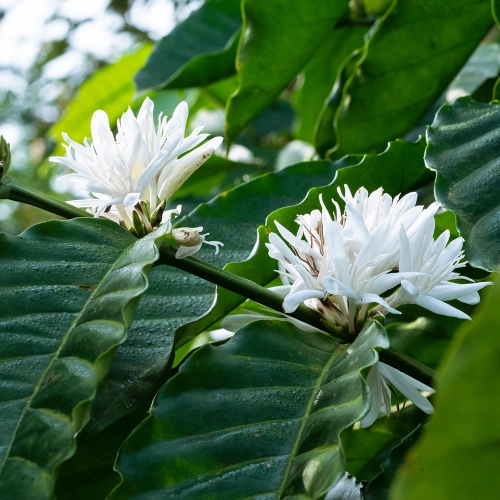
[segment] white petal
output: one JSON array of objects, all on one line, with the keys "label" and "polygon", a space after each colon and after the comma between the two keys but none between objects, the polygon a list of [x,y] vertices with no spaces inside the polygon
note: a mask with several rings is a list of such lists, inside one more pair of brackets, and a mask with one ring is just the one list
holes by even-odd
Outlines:
[{"label": "white petal", "polygon": [[364,293],[356,303],[359,304],[366,304],[377,303],[382,305],[390,312],[394,314],[402,314],[400,312],[390,306],[383,298],[376,294],[372,293]]},{"label": "white petal", "polygon": [[274,292],[284,297],[290,292],[291,286],[292,285],[282,285],[280,286],[268,287],[269,290]]},{"label": "white petal", "polygon": [[419,291],[417,287],[412,283],[406,280],[402,280],[401,285],[401,286],[406,293],[413,299],[419,296]]},{"label": "white petal", "polygon": [[434,413],[434,409],[431,403],[416,389],[432,392],[436,392],[431,388],[424,384],[396,369],[383,363],[380,363],[380,373],[408,399],[414,403],[419,408],[426,413]]},{"label": "white petal", "polygon": [[119,203],[121,203],[122,200],[118,198],[119,199],[112,199],[108,200],[98,208],[94,217],[100,217],[103,211],[107,208],[114,204]]},{"label": "white petal", "polygon": [[411,278],[417,276],[424,274],[420,273],[406,272],[408,273],[395,273],[383,274],[376,277],[369,281],[369,291],[378,295],[379,295],[392,288],[400,284],[403,279]]},{"label": "white petal", "polygon": [[124,207],[134,207],[140,200],[141,194],[139,193],[128,193],[123,200],[123,203]]},{"label": "white petal", "polygon": [[187,103],[183,101],[179,103],[175,109],[171,119],[174,121],[177,119],[182,123],[184,129],[188,117],[189,111]]},{"label": "white petal", "polygon": [[376,363],[371,367],[366,380],[370,391],[371,399],[370,397],[371,405],[369,411],[360,421],[360,426],[364,428],[368,427],[374,423],[380,412],[382,400],[382,394],[381,377],[378,368],[378,363]]},{"label": "white petal", "polygon": [[364,244],[369,238],[370,234],[367,228],[364,220],[362,216],[354,205],[350,204],[346,204],[346,208],[347,218],[355,233],[358,239]]},{"label": "white petal", "polygon": [[110,128],[108,116],[105,112],[101,110],[96,110],[93,115],[91,122],[91,131],[92,135],[93,145],[98,155],[103,156],[105,155],[105,150],[102,145],[106,142],[114,143],[114,138]]},{"label": "white petal", "polygon": [[176,252],[175,257],[177,259],[181,259],[185,258],[194,254],[201,248],[202,244],[201,242],[199,245],[187,247],[185,246],[180,246]]},{"label": "white petal", "polygon": [[472,305],[478,304],[480,301],[480,296],[478,292],[474,292],[467,295],[461,297],[457,299],[461,302],[466,303]]},{"label": "white petal", "polygon": [[300,290],[296,292],[293,292],[286,296],[283,303],[283,308],[284,312],[288,313],[292,312],[296,310],[298,306],[306,300],[312,298],[325,298],[325,293],[315,290],[307,289],[309,290]]},{"label": "white petal", "polygon": [[[205,239],[203,242],[204,243],[215,247],[215,254],[216,256],[219,252],[219,246],[224,246],[224,243],[217,241],[209,241]],[[201,236],[205,236],[207,235],[203,235]]]},{"label": "white petal", "polygon": [[276,233],[269,233],[269,241],[290,263],[295,264],[297,263],[297,259],[295,255],[291,250]]},{"label": "white petal", "polygon": [[329,255],[332,260],[335,269],[340,279],[345,285],[349,286],[351,285],[351,281],[349,273],[349,265],[344,244],[343,233],[343,228],[337,221],[331,221],[326,225],[325,236],[326,243]]},{"label": "white petal", "polygon": [[96,207],[100,206],[103,202],[103,200],[102,199],[98,199],[92,198],[93,199],[88,199],[72,200],[67,202],[67,203],[79,208],[92,207]]},{"label": "white petal", "polygon": [[401,226],[399,236],[400,249],[399,268],[399,272],[404,272],[413,271],[412,266],[411,249],[409,241],[405,230],[403,226]]},{"label": "white petal", "polygon": [[439,285],[435,287],[430,291],[426,294],[437,299],[445,301],[450,300],[457,299],[461,297],[464,297],[485,287],[494,283],[490,282],[481,282],[479,283],[463,284],[459,284],[451,283],[444,285]]},{"label": "white petal", "polygon": [[458,309],[435,298],[427,295],[420,294],[415,300],[416,304],[435,313],[445,315],[445,316],[456,317],[462,319],[472,319],[468,315]]},{"label": "white petal", "polygon": [[222,138],[218,137],[212,139],[205,144],[194,150],[181,158],[169,177],[167,177],[161,186],[159,192],[160,199],[167,199],[180,188],[181,185],[204,163],[208,160],[218,146],[222,142]]},{"label": "white petal", "polygon": [[323,278],[322,284],[329,293],[333,295],[339,295],[355,299],[357,299],[357,295],[351,288],[347,286],[339,280],[328,276]]}]

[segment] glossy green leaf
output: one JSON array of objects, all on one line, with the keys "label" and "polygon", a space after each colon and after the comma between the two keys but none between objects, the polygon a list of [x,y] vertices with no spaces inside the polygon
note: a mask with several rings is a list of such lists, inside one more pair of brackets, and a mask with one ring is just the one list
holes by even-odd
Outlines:
[{"label": "glossy green leaf", "polygon": [[[196,170],[188,180],[172,197],[169,201],[177,203],[182,203],[182,199],[189,196],[196,197],[199,206],[200,199],[209,197],[212,198],[221,192],[230,189],[240,183],[244,177],[248,179],[257,175],[262,172],[256,165],[230,161],[218,156],[213,155],[202,167]],[[183,203],[183,211],[186,211],[185,205]]]},{"label": "glossy green leaf", "polygon": [[176,329],[197,317],[213,303],[214,286],[169,266],[157,266],[152,269],[148,277],[149,286],[140,301],[126,340],[117,350],[108,374],[99,387],[90,412],[90,419],[77,437],[77,450],[74,456],[62,465],[58,473],[56,492],[58,500],[104,500],[119,480],[119,475],[113,468],[117,452],[123,442],[138,423],[146,417],[154,396],[168,378],[173,360],[170,356]]},{"label": "glossy green leaf", "polygon": [[[342,204],[337,192],[337,187],[347,184],[353,192],[362,185],[371,191],[383,186],[389,194],[394,195],[414,190],[431,181],[434,175],[424,167],[423,158],[425,143],[422,139],[416,144],[399,141],[391,143],[386,152],[380,155],[352,156],[331,164],[316,162],[300,164],[278,173],[255,179],[246,185],[229,192],[227,196],[208,206],[203,205],[189,217],[193,224],[204,225],[213,224],[216,207],[220,214],[237,212],[239,219],[237,231],[230,225],[234,237],[245,244],[225,257],[231,261],[224,269],[267,287],[276,277],[276,262],[268,257],[265,243],[270,230],[275,230],[274,219],[293,230],[295,225],[294,221],[298,213],[307,213],[318,206],[318,198],[321,193],[327,204],[332,197]],[[176,345],[181,345],[189,341],[202,331],[216,323],[244,302],[243,297],[218,287],[216,300],[211,310],[198,321],[185,325],[176,332]],[[306,194],[306,184],[300,185],[298,178],[288,175],[296,169],[307,165],[312,169],[316,165],[329,165],[330,179],[312,178],[312,186],[326,186],[310,190],[306,198],[300,205],[289,206],[298,203],[277,195],[283,195],[283,189],[295,184],[294,192]],[[255,238],[256,221],[264,220],[268,197],[261,189],[264,182],[271,187],[266,192],[274,192],[275,206],[280,208],[268,216],[266,222],[267,227],[259,227],[258,240],[250,259],[240,262],[247,257],[247,250]]]},{"label": "glossy green leaf", "polygon": [[171,379],[157,396],[150,417],[137,428],[122,449],[116,466],[125,480],[110,498],[115,499],[134,499],[174,496],[191,499],[298,498],[321,498],[343,475],[344,463],[339,438],[340,431],[358,420],[368,409],[368,393],[360,371],[378,360],[373,348],[389,345],[383,327],[377,323],[369,324],[350,347],[342,347],[331,337],[321,333],[307,333],[282,322],[253,322],[238,332],[229,342],[220,347],[203,346],[184,363],[178,375]]},{"label": "glossy green leaf", "polygon": [[245,0],[243,4],[244,18],[243,34],[238,51],[237,64],[239,79],[239,87],[228,103],[226,117],[226,135],[229,143],[260,113],[272,103],[302,69],[321,46],[333,29],[336,23],[347,7],[347,0],[275,0],[271,2],[267,0]]},{"label": "glossy green leaf", "polygon": [[338,72],[334,87],[325,102],[317,120],[314,132],[314,143],[317,152],[320,157],[326,157],[328,152],[335,143],[335,132],[332,124],[334,123],[335,117],[343,98],[343,89],[355,69],[357,64],[362,58],[364,54],[364,49],[362,48],[353,52],[341,65]]},{"label": "glossy green leaf", "polygon": [[[133,53],[122,57],[119,61],[102,68],[81,85],[77,94],[68,107],[62,118],[52,126],[49,132],[50,137],[59,143],[63,132],[67,133],[74,141],[82,142],[85,137],[89,135],[91,119],[94,112],[99,109],[103,110],[107,113],[111,123],[114,123],[134,100],[134,87],[130,76],[144,64],[152,49],[151,44],[146,44]],[[65,152],[59,145],[54,154],[61,154]]]},{"label": "glossy green leaf", "polygon": [[500,461],[500,381],[498,375],[498,361],[500,354],[500,319],[498,315],[498,306],[500,298],[500,285],[497,278],[497,284],[490,290],[471,322],[464,324],[455,339],[438,371],[436,394],[434,401],[436,412],[428,425],[415,449],[411,451],[396,477],[390,498],[394,500],[426,500],[430,498],[438,498],[443,500],[470,499],[493,500],[497,498],[500,487],[498,468]]},{"label": "glossy green leaf", "polygon": [[177,25],[167,36],[163,37],[152,53],[145,66],[138,72],[134,78],[137,90],[140,93],[162,88],[183,88],[203,86],[228,77],[236,72],[235,65],[236,53],[241,25],[241,12],[239,0],[206,0],[200,8],[194,12],[185,20]]},{"label": "glossy green leaf", "polygon": [[363,492],[363,500],[388,500],[390,487],[398,469],[402,463],[406,455],[416,442],[421,434],[423,427],[420,425],[407,436],[402,439],[400,443],[391,450],[382,465],[382,472],[369,482]]},{"label": "glossy green leaf", "polygon": [[[480,45],[470,58],[447,90],[447,96],[451,96],[454,100],[456,96],[473,95],[475,100],[483,102],[490,102],[492,98],[492,88],[500,71],[500,45],[497,43],[489,43]],[[485,96],[483,100],[477,98]]]},{"label": "glossy green leaf", "polygon": [[162,234],[158,231],[138,241],[118,225],[107,220],[82,218],[69,221],[56,221],[38,224],[18,236],[1,235],[1,284],[0,329],[3,349],[0,363],[2,432],[0,439],[0,497],[7,499],[37,499],[52,498],[55,471],[60,464],[75,452],[75,433],[80,430],[96,392],[97,385],[105,376],[117,347],[125,340],[138,300],[149,284],[145,275],[158,257],[158,247]]},{"label": "glossy green leaf", "polygon": [[349,153],[368,153],[382,150],[388,141],[401,137],[413,128],[435,102],[464,64],[493,24],[489,0],[438,0],[431,2],[424,0],[394,1],[392,7],[373,28],[366,42],[364,53],[343,89],[343,97],[334,121],[336,143],[332,158],[338,158]]},{"label": "glossy green leaf", "polygon": [[363,46],[363,39],[368,30],[366,26],[357,25],[340,27],[331,33],[305,68],[303,73],[304,81],[294,101],[299,122],[296,134],[297,138],[312,144],[314,140],[314,133],[319,116],[325,102],[334,86],[339,69],[344,60],[355,50]]},{"label": "glossy green leaf", "polygon": [[465,241],[465,250],[468,261],[474,266],[489,270],[495,269],[500,263],[500,248],[498,244],[500,233],[499,216],[500,172],[498,168],[500,157],[500,105],[477,103],[466,97],[459,99],[452,105],[446,105],[441,108],[427,134],[428,145],[425,157],[426,165],[437,173],[435,186],[436,198],[447,208],[453,211],[457,218],[457,226]]},{"label": "glossy green leaf", "polygon": [[414,405],[408,403],[397,413],[393,413],[390,418],[382,417],[378,419],[368,428],[361,428],[357,427],[343,432],[342,439],[346,457],[346,471],[358,480],[366,483],[372,480],[381,473],[381,468],[391,450],[400,444],[401,440],[409,434],[418,426],[426,421],[427,415]]}]

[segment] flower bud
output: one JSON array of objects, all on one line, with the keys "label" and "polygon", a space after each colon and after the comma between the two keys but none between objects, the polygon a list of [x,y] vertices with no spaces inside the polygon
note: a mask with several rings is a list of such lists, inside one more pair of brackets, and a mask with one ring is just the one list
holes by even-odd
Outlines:
[{"label": "flower bud", "polygon": [[200,227],[196,228],[191,228],[185,227],[185,228],[172,229],[172,235],[177,243],[185,247],[193,247],[203,244],[204,238],[198,233],[204,229]]},{"label": "flower bud", "polygon": [[2,135],[0,135],[0,181],[7,172],[11,162],[10,144],[6,142],[6,141]]}]

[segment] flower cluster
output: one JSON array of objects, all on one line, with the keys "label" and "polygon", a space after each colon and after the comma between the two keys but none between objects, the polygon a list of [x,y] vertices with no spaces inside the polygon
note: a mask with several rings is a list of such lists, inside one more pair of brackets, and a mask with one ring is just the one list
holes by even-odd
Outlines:
[{"label": "flower cluster", "polygon": [[[472,305],[480,301],[478,291],[490,282],[476,283],[454,271],[463,266],[463,238],[457,238],[448,244],[450,233],[446,231],[434,240],[435,221],[434,217],[440,205],[436,202],[426,208],[416,205],[417,193],[411,193],[393,199],[380,188],[370,194],[362,187],[353,195],[346,185],[344,194],[339,190],[339,195],[345,203],[344,212],[334,200],[335,212],[332,216],[320,198],[321,208],[297,217],[298,231],[295,235],[276,221],[279,234],[271,233],[267,246],[271,257],[278,261],[282,285],[273,289],[285,296],[282,310],[287,313],[293,312],[301,302],[320,312],[326,320],[354,335],[359,332],[366,320],[379,314],[400,314],[397,308],[404,304],[416,304],[435,313],[466,319],[470,319],[468,315],[446,302],[455,299]],[[372,409],[361,423],[367,427],[376,419],[380,410],[390,413],[390,383],[423,410],[429,413],[433,411],[432,406],[418,390],[433,391],[413,378],[379,361],[371,370],[368,379],[372,395]],[[457,279],[468,283],[456,283]]]},{"label": "flower cluster", "polygon": [[[479,301],[478,291],[489,283],[474,283],[454,270],[464,266],[462,249],[463,239],[459,237],[447,245],[450,235],[447,230],[434,241],[435,215],[439,207],[437,202],[425,208],[416,205],[417,193],[410,193],[393,199],[380,188],[369,195],[365,188],[360,188],[353,196],[346,185],[344,195],[339,189],[339,194],[345,202],[345,211],[341,213],[339,205],[334,201],[336,212],[332,217],[320,199],[322,210],[314,210],[309,214],[298,216],[299,229],[295,235],[276,221],[276,225],[281,236],[275,233],[270,233],[269,255],[278,261],[282,285],[276,290],[286,295],[283,306],[285,312],[293,312],[301,302],[318,311],[329,321],[355,334],[370,315],[393,313],[400,314],[396,308],[404,304],[413,303],[439,314],[470,319],[464,312],[445,302],[454,299],[473,305]],[[455,283],[454,280],[465,280],[473,283]]]},{"label": "flower cluster", "polygon": [[[76,173],[62,177],[79,184],[82,189],[91,193],[95,198],[70,201],[74,206],[86,208],[97,217],[103,216],[119,223],[138,236],[143,236],[180,213],[180,207],[165,212],[166,202],[195,171],[209,158],[222,142],[222,137],[215,137],[203,143],[209,134],[201,134],[202,127],[196,128],[189,136],[185,137],[188,108],[185,102],[180,102],[169,121],[160,114],[156,128],[153,116],[153,102],[146,97],[136,118],[130,108],[118,119],[116,138],[112,133],[107,114],[99,109],[94,113],[91,124],[92,144],[85,140],[83,145],[72,140],[64,133],[66,157],[50,157],[51,161],[65,165]],[[208,243],[199,232],[204,228],[191,229],[187,228],[192,236],[185,248],[199,248],[203,242]],[[221,242],[212,242],[217,249]],[[181,236],[179,243],[186,239]]]}]

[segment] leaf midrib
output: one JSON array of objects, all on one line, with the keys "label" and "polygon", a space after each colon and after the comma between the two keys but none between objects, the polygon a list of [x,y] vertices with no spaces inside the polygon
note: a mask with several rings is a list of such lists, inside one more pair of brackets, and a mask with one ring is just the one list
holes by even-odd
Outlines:
[{"label": "leaf midrib", "polygon": [[311,414],[311,409],[313,408],[316,397],[322,385],[323,380],[327,375],[332,365],[344,351],[339,351],[338,346],[333,351],[329,359],[320,374],[315,385],[310,398],[305,408],[305,413],[303,417],[301,417],[302,423],[297,435],[294,445],[290,453],[288,462],[282,482],[277,492],[279,495],[281,499],[288,479],[291,467],[293,462],[306,425],[307,421]]}]

